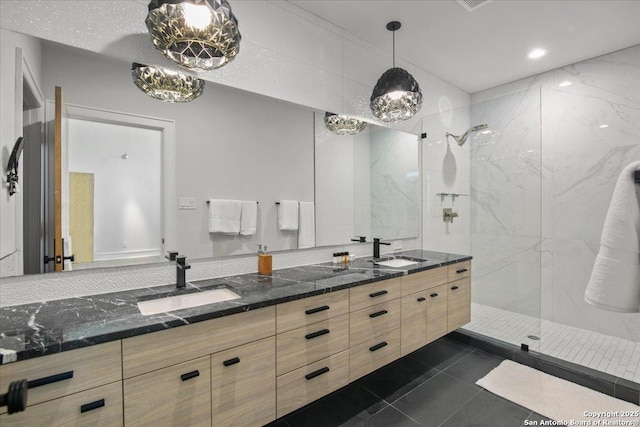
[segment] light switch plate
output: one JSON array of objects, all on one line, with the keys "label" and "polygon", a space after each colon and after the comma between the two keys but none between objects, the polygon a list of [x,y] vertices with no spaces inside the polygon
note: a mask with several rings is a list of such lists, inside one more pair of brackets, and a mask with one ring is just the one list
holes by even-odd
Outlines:
[{"label": "light switch plate", "polygon": [[180,197],[179,200],[179,209],[182,210],[195,210],[196,208],[196,201],[195,197]]},{"label": "light switch plate", "polygon": [[395,240],[394,242],[393,240],[393,244],[392,248],[394,251],[398,251],[403,249],[403,242],[400,240]]}]

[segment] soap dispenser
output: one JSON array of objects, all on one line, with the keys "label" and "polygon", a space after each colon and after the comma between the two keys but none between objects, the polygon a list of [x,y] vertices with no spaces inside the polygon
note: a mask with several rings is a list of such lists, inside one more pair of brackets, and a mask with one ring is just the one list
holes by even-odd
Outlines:
[{"label": "soap dispenser", "polygon": [[262,249],[262,245],[257,245],[259,249],[258,254],[258,273],[261,275],[272,275],[272,255],[267,253],[267,245],[264,246],[264,252]]}]

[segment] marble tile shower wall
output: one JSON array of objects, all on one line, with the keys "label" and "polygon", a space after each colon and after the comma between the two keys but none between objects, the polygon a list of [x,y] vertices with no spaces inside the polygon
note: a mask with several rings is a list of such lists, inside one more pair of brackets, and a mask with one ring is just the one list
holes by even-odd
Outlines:
[{"label": "marble tile shower wall", "polygon": [[[448,142],[445,135],[449,132],[458,135],[464,133],[470,126],[469,107],[452,108],[445,98],[440,98],[440,112],[425,116],[422,120],[422,132],[428,133],[426,139],[422,139],[422,192],[423,196],[422,207],[422,245],[425,250],[447,251],[464,254],[471,254],[469,226],[471,220],[470,201],[470,145],[469,141],[461,147],[452,139]],[[460,215],[452,223],[444,223],[443,218],[443,208],[451,208]],[[438,193],[456,193],[465,195],[454,198],[449,196],[441,197]]]},{"label": "marble tile shower wall", "polygon": [[[600,236],[614,186],[620,170],[629,163],[640,158],[640,59],[640,45],[626,49],[472,95],[471,121],[486,120],[495,132],[473,140],[471,153],[472,213],[471,239],[474,258],[474,302],[535,316],[541,315],[544,319],[640,342],[640,314],[616,314],[587,305],[583,297],[599,247]],[[560,87],[566,80],[573,84]]]}]

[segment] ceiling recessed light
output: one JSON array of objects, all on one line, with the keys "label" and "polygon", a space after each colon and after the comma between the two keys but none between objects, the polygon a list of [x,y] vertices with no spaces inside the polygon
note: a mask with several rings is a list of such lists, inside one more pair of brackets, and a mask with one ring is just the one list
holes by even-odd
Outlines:
[{"label": "ceiling recessed light", "polygon": [[609,127],[609,125],[607,124],[602,124],[604,125],[600,125],[599,128],[601,128],[601,129]]},{"label": "ceiling recessed light", "polygon": [[557,86],[562,87],[566,87],[572,85],[572,82],[570,81],[564,81],[562,82]]},{"label": "ceiling recessed light", "polygon": [[531,50],[528,55],[529,58],[532,59],[538,59],[546,55],[548,51],[547,50],[547,49],[540,48],[536,48],[536,49]]}]

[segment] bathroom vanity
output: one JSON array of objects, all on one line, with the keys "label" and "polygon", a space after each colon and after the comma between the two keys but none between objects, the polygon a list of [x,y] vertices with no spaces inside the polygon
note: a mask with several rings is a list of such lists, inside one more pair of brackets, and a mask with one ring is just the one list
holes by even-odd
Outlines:
[{"label": "bathroom vanity", "polygon": [[[10,415],[0,407],[0,423],[4,426],[55,425],[187,425],[191,426],[264,425],[332,392],[462,326],[470,321],[470,283],[471,257],[424,251],[410,251],[411,256],[427,260],[401,268],[379,267],[361,259],[344,266],[321,264],[274,271],[272,277],[251,274],[200,281],[181,291],[167,286],[3,308],[0,313],[4,343],[13,339],[18,346],[14,363],[5,352],[0,369],[0,390],[5,391],[11,381],[25,378],[40,386],[30,387],[26,411]],[[223,285],[240,295],[239,299],[148,316],[141,315],[136,304],[143,299],[168,297],[179,292],[200,292]]]}]

